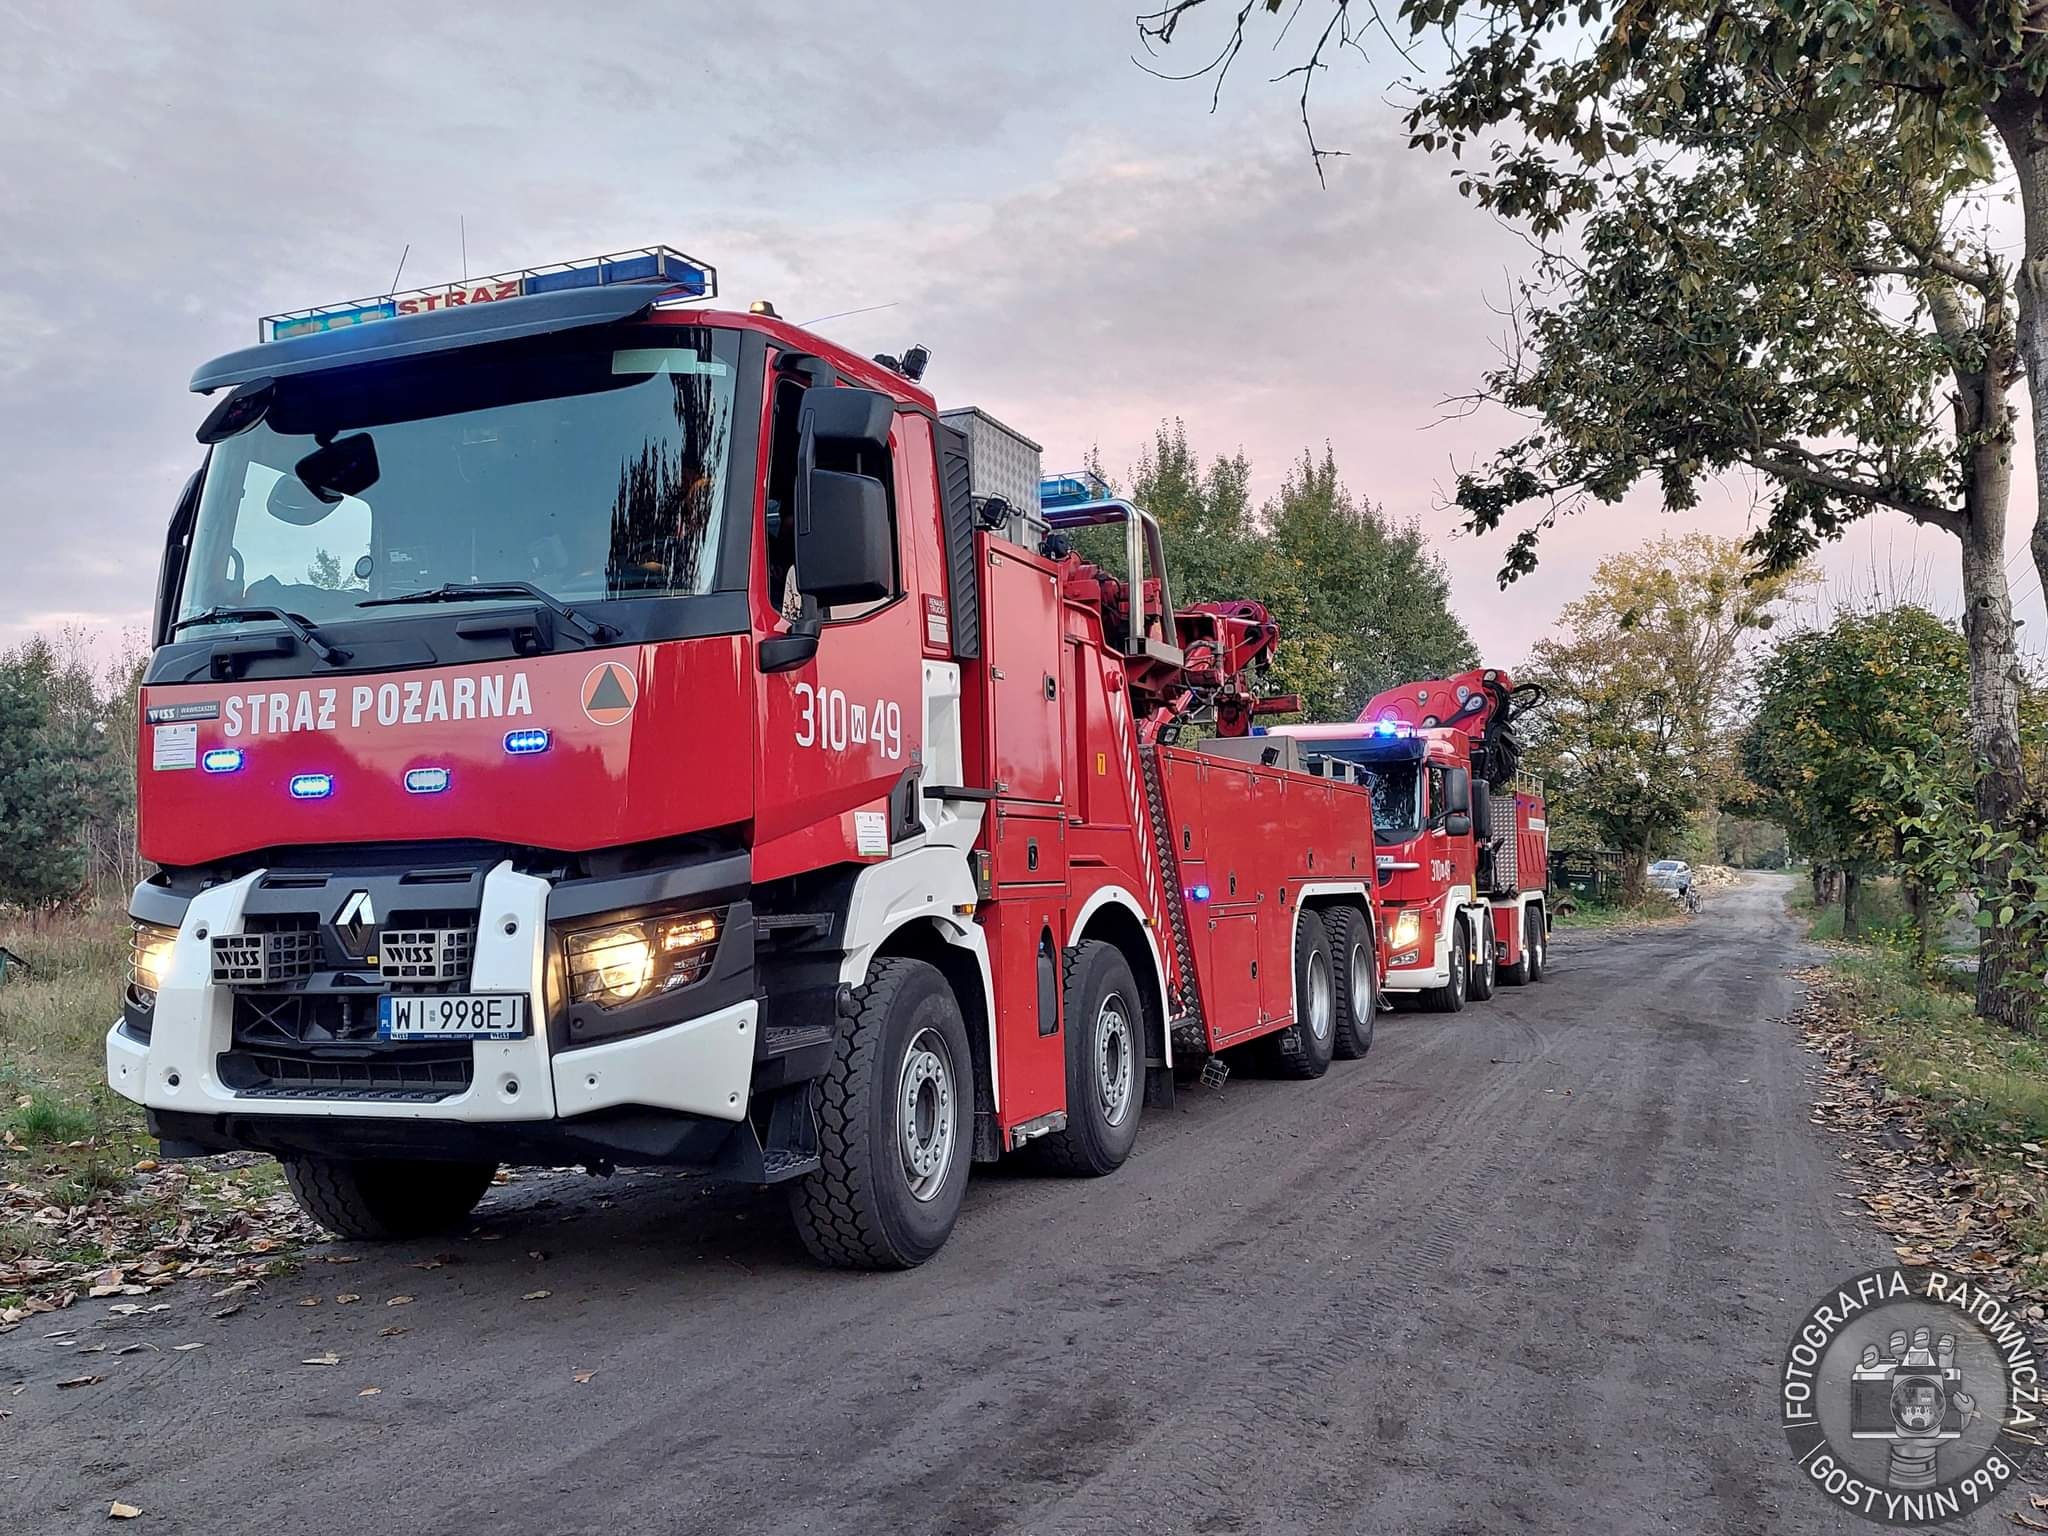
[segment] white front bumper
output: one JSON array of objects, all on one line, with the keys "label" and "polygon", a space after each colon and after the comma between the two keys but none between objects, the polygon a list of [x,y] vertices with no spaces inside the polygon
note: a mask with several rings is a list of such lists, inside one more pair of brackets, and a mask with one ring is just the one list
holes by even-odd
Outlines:
[{"label": "white front bumper", "polygon": [[547,881],[515,872],[507,862],[486,876],[471,981],[474,991],[524,993],[535,1029],[522,1040],[472,1042],[474,1067],[471,1085],[457,1096],[430,1101],[240,1095],[217,1076],[217,1058],[232,1047],[233,994],[211,981],[210,935],[242,932],[244,903],[262,871],[198,894],[187,908],[172,961],[157,998],[149,1043],[134,1041],[116,1025],[106,1036],[107,1078],[112,1090],[154,1109],[187,1113],[481,1122],[540,1122],[628,1104],[737,1121],[746,1113],[754,1052],[757,1004],[752,1000],[638,1036],[549,1056],[541,982],[545,966]]}]

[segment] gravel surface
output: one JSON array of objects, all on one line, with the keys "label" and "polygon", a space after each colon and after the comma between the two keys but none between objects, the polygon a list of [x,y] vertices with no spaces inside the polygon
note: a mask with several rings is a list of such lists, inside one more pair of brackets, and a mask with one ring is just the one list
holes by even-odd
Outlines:
[{"label": "gravel surface", "polygon": [[1308,1085],[1235,1077],[1148,1116],[1131,1163],[1102,1182],[979,1169],[951,1244],[923,1270],[884,1277],[822,1273],[806,1265],[776,1196],[667,1175],[526,1178],[490,1196],[470,1237],[393,1249],[317,1246],[296,1278],[270,1282],[227,1319],[197,1284],[165,1293],[170,1310],[118,1318],[89,1302],[0,1340],[0,1531],[105,1530],[112,1500],[141,1508],[135,1531],[778,1532],[1807,1532],[1857,1527],[1796,1478],[1774,1416],[1773,1381],[1790,1328],[1830,1283],[1890,1259],[1889,1245],[1838,1196],[1837,1154],[1809,1119],[1811,1061],[1785,1026],[1802,947],[1782,908],[1785,877],[1753,877],[1709,895],[1703,916],[1681,927],[1559,936],[1550,979],[1454,1015],[1386,1014],[1370,1056]]}]

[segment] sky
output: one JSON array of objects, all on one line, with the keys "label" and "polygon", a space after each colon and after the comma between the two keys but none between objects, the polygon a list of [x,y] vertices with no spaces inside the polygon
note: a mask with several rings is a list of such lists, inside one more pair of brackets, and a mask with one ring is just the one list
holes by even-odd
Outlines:
[{"label": "sky", "polygon": [[[1517,664],[1605,555],[1669,531],[1746,532],[1753,486],[1712,488],[1700,512],[1669,518],[1647,499],[1574,517],[1546,538],[1539,573],[1502,592],[1493,580],[1510,533],[1464,536],[1442,499],[1455,473],[1511,438],[1515,423],[1494,414],[1447,420],[1444,401],[1469,391],[1495,356],[1503,302],[1530,257],[1524,240],[1456,196],[1450,164],[1404,147],[1392,55],[1346,60],[1317,86],[1318,138],[1349,153],[1317,184],[1292,94],[1255,43],[1211,110],[1207,84],[1163,82],[1139,69],[1131,0],[1035,0],[1029,7],[793,0],[655,7],[308,5],[0,4],[0,225],[14,236],[0,280],[0,647],[71,624],[108,638],[146,623],[166,518],[201,454],[191,435],[208,404],[185,387],[199,362],[254,341],[259,315],[385,291],[404,252],[404,286],[600,252],[667,242],[716,266],[724,305],[759,299],[863,352],[927,344],[941,406],[976,404],[1044,444],[1047,471],[1076,466],[1095,447],[1114,473],[1137,460],[1161,419],[1179,418],[1203,455],[1245,451],[1263,497],[1303,449],[1331,445],[1350,488],[1424,527],[1452,576],[1454,605],[1490,662]],[[1829,595],[1887,582],[1952,611],[1957,589],[1954,541],[1885,513],[1858,527],[1824,559]],[[2012,570],[2027,650],[2048,647],[2048,617],[2023,551],[2034,503],[2026,485],[2015,495]],[[1167,65],[1192,68],[1215,35],[1189,25]]]}]

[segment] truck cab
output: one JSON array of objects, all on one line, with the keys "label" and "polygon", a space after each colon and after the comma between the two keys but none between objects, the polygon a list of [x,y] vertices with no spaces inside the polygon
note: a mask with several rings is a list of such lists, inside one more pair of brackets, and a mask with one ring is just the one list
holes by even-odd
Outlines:
[{"label": "truck cab", "polygon": [[1541,979],[1548,950],[1547,837],[1541,790],[1518,777],[1520,749],[1510,726],[1542,697],[1531,685],[1517,690],[1498,669],[1482,669],[1452,679],[1406,684],[1375,697],[1355,723],[1275,725],[1271,734],[1295,738],[1306,754],[1362,772],[1371,781],[1388,992],[1415,996],[1428,1008],[1450,1012],[1491,996],[1497,983]]}]

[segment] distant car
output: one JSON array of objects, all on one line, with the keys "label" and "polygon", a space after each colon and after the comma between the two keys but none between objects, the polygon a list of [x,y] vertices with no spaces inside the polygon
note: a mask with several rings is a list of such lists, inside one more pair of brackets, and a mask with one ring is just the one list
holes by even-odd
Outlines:
[{"label": "distant car", "polygon": [[1654,862],[1649,867],[1649,881],[1653,888],[1681,894],[1690,891],[1692,884],[1692,872],[1689,864],[1683,860],[1667,859]]}]

